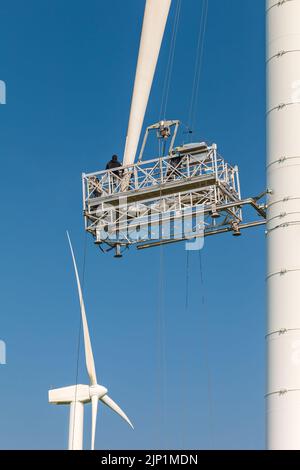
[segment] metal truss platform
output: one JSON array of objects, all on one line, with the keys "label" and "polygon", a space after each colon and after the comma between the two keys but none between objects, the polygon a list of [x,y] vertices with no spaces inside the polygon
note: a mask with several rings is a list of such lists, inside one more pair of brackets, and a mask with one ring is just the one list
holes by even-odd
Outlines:
[{"label": "metal truss platform", "polygon": [[[230,165],[219,155],[215,144],[210,146],[203,142],[195,144],[188,144],[171,150],[167,156],[146,161],[140,161],[134,165],[121,167],[116,170],[106,170],[82,175],[83,191],[83,204],[86,230],[91,233],[103,251],[116,247],[116,255],[119,256],[123,247],[134,245],[141,249],[168,243],[194,239],[200,237],[232,231],[234,235],[240,235],[240,230],[249,227],[264,224],[266,215],[264,206],[258,204],[258,198],[241,199],[238,167]],[[257,220],[243,222],[242,209],[246,204],[252,207]]]}]

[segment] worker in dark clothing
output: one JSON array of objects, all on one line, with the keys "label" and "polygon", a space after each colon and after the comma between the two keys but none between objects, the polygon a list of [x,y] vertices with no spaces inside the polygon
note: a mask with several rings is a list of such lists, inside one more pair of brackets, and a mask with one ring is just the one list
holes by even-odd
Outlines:
[{"label": "worker in dark clothing", "polygon": [[178,155],[176,156],[172,158],[171,157],[170,164],[175,168],[179,165],[180,161],[181,163],[182,157]]},{"label": "worker in dark clothing", "polygon": [[[113,155],[111,160],[107,163],[106,168],[106,170],[108,170],[121,167],[122,165],[118,160],[118,159],[117,155]],[[119,177],[121,176],[120,171],[121,170],[116,170],[112,172]]]},{"label": "worker in dark clothing", "polygon": [[116,192],[119,188],[120,190],[120,182],[119,178],[121,178],[123,173],[122,170],[117,169],[123,165],[118,161],[118,159],[117,155],[113,155],[111,160],[107,163],[106,168],[106,170],[112,170],[112,174],[113,173],[110,177],[110,189],[111,193]]},{"label": "worker in dark clothing", "polygon": [[178,172],[182,158],[182,156],[178,154],[177,154],[169,160],[169,164],[167,173],[167,177],[171,176],[172,175],[174,179],[178,176],[179,173]]}]

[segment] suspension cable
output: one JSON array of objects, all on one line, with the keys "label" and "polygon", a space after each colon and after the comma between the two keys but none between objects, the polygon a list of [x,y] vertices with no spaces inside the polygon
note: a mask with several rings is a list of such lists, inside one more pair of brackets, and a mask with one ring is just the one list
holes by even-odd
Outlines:
[{"label": "suspension cable", "polygon": [[199,68],[195,94],[195,104],[193,113],[192,118],[192,128],[194,128],[195,124],[196,117],[197,107],[199,96],[199,90],[200,82],[202,67],[204,50],[205,40],[206,29],[208,13],[208,0],[206,0],[204,7],[205,8],[203,24],[203,31],[201,45],[199,61]]},{"label": "suspension cable", "polygon": [[208,13],[208,0],[202,0],[202,8],[201,12],[199,32],[197,46],[196,54],[195,67],[191,97],[188,116],[188,126],[192,131],[194,127],[199,93],[200,78],[201,76],[203,57],[206,28]]},{"label": "suspension cable", "polygon": [[[157,346],[158,350],[157,354],[158,366],[158,381],[157,379],[158,387],[157,391],[158,397],[158,424],[160,421],[158,436],[157,435],[158,445],[164,446],[165,424],[165,380],[166,366],[165,343],[165,320],[164,297],[164,250],[161,244],[159,252],[158,286],[158,297],[157,320]],[[161,152],[162,154],[163,147],[161,139],[158,139],[159,156],[162,157]],[[162,231],[162,225],[160,219],[158,222],[158,237],[160,237],[160,231]],[[160,188],[159,205],[162,201],[162,188],[160,184]],[[150,230],[152,230],[152,226],[151,224]]]},{"label": "suspension cable", "polygon": [[166,115],[169,93],[173,69],[175,52],[179,21],[181,8],[181,0],[177,0],[176,10],[175,13],[173,26],[170,46],[166,72],[164,80],[163,90],[161,103],[160,114],[159,113],[160,119],[165,119]]}]

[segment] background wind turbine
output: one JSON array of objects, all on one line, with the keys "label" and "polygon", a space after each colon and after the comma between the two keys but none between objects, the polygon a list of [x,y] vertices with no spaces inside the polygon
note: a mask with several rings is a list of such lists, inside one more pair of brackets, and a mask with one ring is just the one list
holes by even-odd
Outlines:
[{"label": "background wind turbine", "polygon": [[85,354],[86,366],[90,381],[90,385],[83,385],[79,384],[57,389],[49,390],[49,403],[56,404],[70,404],[69,441],[68,446],[69,450],[82,450],[83,444],[83,426],[84,404],[92,402],[92,422],[91,445],[91,449],[94,450],[96,427],[98,405],[99,399],[119,415],[133,428],[132,424],[129,419],[119,406],[107,395],[108,390],[103,386],[98,384],[97,380],[94,360],[90,338],[85,308],[81,286],[74,254],[70,238],[67,231],[68,239],[72,256],[78,290],[83,328]]}]

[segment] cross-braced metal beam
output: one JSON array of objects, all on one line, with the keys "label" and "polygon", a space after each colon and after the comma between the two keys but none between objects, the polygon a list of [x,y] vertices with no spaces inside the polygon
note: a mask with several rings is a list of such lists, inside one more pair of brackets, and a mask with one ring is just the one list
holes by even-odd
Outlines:
[{"label": "cross-braced metal beam", "polygon": [[94,236],[95,242],[101,246],[115,247],[136,245],[140,248],[173,242],[230,231],[236,235],[240,235],[240,228],[253,226],[253,222],[243,224],[242,207],[249,204],[261,218],[260,223],[264,223],[265,215],[264,207],[259,205],[256,198],[241,200],[238,167],[230,165],[219,155],[215,144],[209,146],[204,143],[198,143],[175,148],[168,156],[145,161],[140,161],[134,165],[121,167],[116,170],[107,170],[83,175],[83,199],[86,230]]}]

